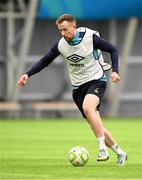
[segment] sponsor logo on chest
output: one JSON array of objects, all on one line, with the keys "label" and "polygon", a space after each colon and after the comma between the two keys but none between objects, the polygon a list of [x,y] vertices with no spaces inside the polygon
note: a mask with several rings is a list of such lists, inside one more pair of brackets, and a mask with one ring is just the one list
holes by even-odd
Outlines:
[{"label": "sponsor logo on chest", "polygon": [[[77,63],[81,61],[85,58],[76,54],[73,54],[67,57],[66,59],[72,62],[73,62],[73,63],[70,63],[71,66],[75,66],[75,67],[83,67],[84,65],[83,63]],[[74,63],[74,64],[73,64]]]}]

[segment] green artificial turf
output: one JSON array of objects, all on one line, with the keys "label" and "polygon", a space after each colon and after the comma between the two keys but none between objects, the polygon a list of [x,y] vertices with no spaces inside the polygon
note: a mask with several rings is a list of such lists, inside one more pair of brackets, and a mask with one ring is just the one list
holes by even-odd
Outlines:
[{"label": "green artificial turf", "polygon": [[[27,120],[1,120],[0,123],[0,179],[71,179],[83,179],[87,180],[92,179],[111,179],[115,180],[126,179],[142,179],[142,120],[135,118],[118,118],[113,120],[105,119],[104,121],[105,127],[109,129],[118,142],[128,154],[128,160],[125,166],[121,167],[116,165],[116,156],[113,152],[109,150],[110,158],[107,162],[97,162],[96,157],[98,152],[98,148],[96,140],[88,124],[82,119],[67,119]],[[89,151],[90,158],[87,164],[83,167],[73,167],[68,160],[68,153],[71,148],[78,145],[83,146]]]}]

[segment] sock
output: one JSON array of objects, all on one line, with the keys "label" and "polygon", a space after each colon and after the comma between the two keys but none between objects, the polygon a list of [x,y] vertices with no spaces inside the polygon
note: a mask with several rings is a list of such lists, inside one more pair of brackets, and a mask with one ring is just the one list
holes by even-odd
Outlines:
[{"label": "sock", "polygon": [[125,152],[120,148],[118,144],[115,144],[111,146],[111,149],[117,154],[125,154]]},{"label": "sock", "polygon": [[106,137],[102,136],[98,138],[97,138],[99,146],[99,149],[102,150],[102,149],[106,150],[105,139],[105,138]]}]

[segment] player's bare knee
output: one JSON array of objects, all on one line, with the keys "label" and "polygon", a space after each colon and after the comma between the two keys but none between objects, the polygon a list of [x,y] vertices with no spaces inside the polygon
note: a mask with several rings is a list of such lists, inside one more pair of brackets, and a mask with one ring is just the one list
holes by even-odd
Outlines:
[{"label": "player's bare knee", "polygon": [[89,108],[89,107],[84,104],[83,105],[83,111],[86,116],[87,118],[91,112]]},{"label": "player's bare knee", "polygon": [[86,116],[87,117],[88,117],[93,113],[95,112],[91,107],[84,105],[83,104],[83,109],[84,113]]}]

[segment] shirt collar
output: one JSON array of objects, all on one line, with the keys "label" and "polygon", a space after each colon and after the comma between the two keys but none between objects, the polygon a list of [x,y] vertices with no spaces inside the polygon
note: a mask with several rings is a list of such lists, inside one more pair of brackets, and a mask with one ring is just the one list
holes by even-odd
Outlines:
[{"label": "shirt collar", "polygon": [[79,37],[79,31],[76,31],[76,33],[72,40],[68,43],[71,45],[75,45],[79,43],[81,39]]}]

